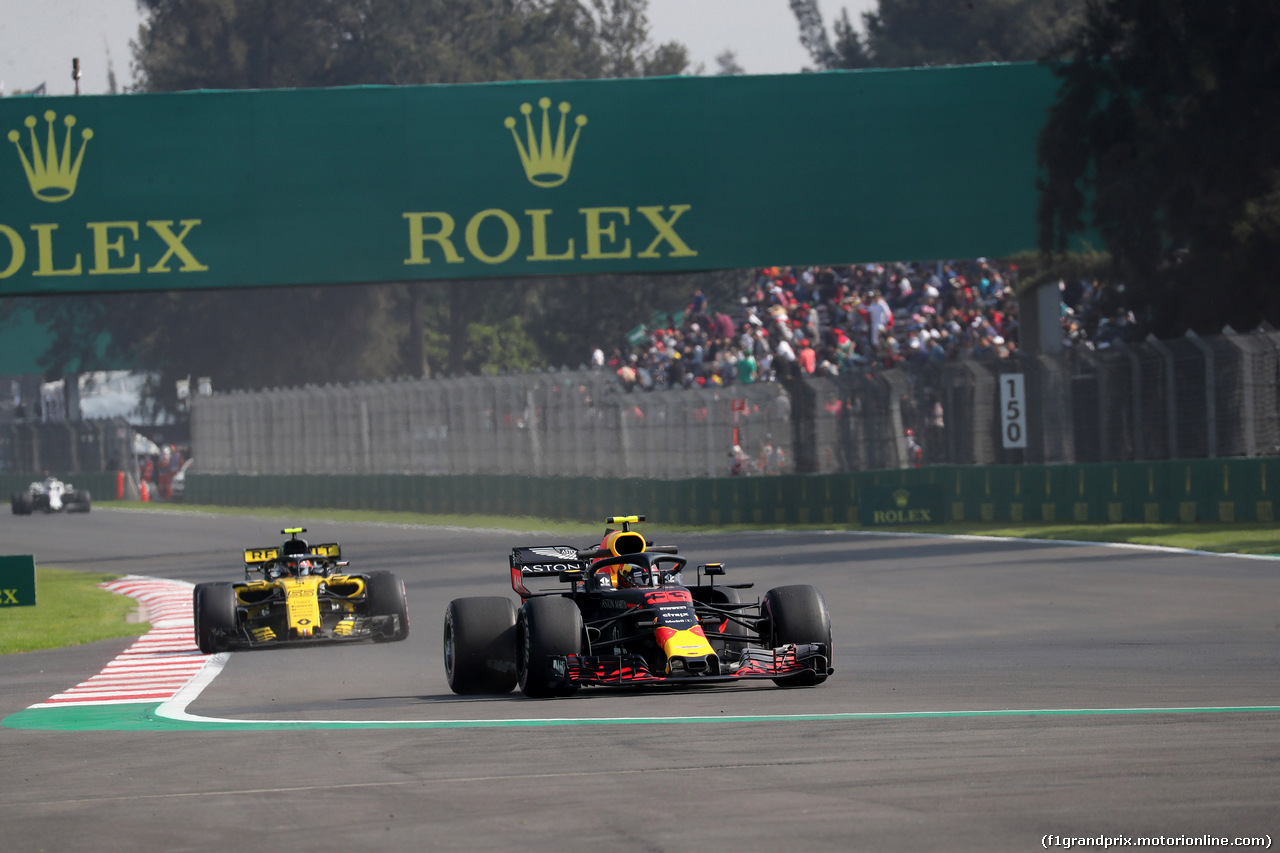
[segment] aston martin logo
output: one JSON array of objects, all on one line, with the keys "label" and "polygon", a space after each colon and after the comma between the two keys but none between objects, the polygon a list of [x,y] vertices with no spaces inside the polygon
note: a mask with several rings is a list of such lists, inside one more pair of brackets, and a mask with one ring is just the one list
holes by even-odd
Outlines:
[{"label": "aston martin logo", "polygon": [[577,553],[575,549],[564,547],[547,547],[543,548],[532,548],[528,550],[536,555],[553,559],[570,560],[577,560]]}]

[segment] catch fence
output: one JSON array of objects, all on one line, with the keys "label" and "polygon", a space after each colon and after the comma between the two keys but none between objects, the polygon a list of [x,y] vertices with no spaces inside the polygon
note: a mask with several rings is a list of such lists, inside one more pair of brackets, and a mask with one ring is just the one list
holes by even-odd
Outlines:
[{"label": "catch fence", "polygon": [[[720,387],[627,392],[608,371],[571,371],[239,392],[196,398],[192,415],[193,448],[199,471],[212,474],[469,474],[666,479],[785,473],[828,473],[940,465],[1053,464],[1260,456],[1280,454],[1280,333],[1260,332],[1148,342],[1098,351],[1075,349],[1060,354],[848,371],[839,376]],[[1002,375],[1022,374],[1026,390],[1026,448],[1003,447],[999,387]]]}]

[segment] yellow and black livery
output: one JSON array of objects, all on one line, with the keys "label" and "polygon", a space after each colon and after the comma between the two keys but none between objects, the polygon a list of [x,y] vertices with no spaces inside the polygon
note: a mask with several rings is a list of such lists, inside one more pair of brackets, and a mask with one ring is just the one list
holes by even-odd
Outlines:
[{"label": "yellow and black livery", "polygon": [[398,641],[408,636],[409,620],[403,581],[393,572],[349,573],[338,543],[309,544],[298,535],[307,531],[299,527],[280,531],[290,537],[280,546],[244,549],[244,581],[240,583],[203,583],[196,586],[193,598],[196,640],[201,651],[210,654],[222,651],[281,645],[365,640]]}]

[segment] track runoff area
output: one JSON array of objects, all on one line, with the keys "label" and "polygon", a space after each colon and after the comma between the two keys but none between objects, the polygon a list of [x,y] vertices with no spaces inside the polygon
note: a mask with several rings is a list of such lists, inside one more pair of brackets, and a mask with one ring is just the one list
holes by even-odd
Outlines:
[{"label": "track runoff area", "polygon": [[[1175,715],[1280,714],[1279,704],[1212,704],[1136,707],[999,708],[959,710],[910,710],[828,713],[602,716],[597,717],[519,716],[485,719],[335,719],[227,718],[190,713],[188,707],[219,677],[231,653],[202,654],[194,641],[191,582],[132,575],[101,585],[110,591],[134,598],[146,609],[152,628],[91,677],[0,721],[4,727],[18,729],[92,731],[379,729],[432,729],[606,725],[642,725],[813,721],[857,723],[864,721],[1022,717],[1077,717]],[[1195,555],[1200,552],[1145,546],[1106,546],[1122,553],[1143,552]],[[993,542],[992,538],[918,536],[896,533],[885,537]],[[418,630],[435,633],[432,613],[418,616]],[[843,667],[846,677],[857,677],[847,657],[836,664],[838,678]],[[511,709],[532,710],[539,706],[513,698]],[[1216,558],[1275,561],[1276,558],[1212,555]],[[1094,543],[1054,543],[1058,545],[1098,546]],[[556,703],[542,704],[547,712],[556,709]]]}]

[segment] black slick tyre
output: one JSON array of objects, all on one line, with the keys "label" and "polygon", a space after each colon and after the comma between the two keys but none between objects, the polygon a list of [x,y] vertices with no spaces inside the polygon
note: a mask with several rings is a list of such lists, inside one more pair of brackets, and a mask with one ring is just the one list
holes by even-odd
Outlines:
[{"label": "black slick tyre", "polygon": [[517,607],[511,599],[499,596],[457,598],[448,605],[444,621],[443,652],[446,675],[450,689],[457,695],[510,693],[517,685],[516,642]]},{"label": "black slick tyre", "polygon": [[[808,585],[792,585],[771,589],[764,596],[761,606],[762,615],[768,620],[770,645],[775,648],[789,644],[826,644],[829,667],[832,653],[830,616],[821,593],[815,587]],[[828,674],[809,671],[773,679],[778,686],[814,686],[825,681]]]},{"label": "black slick tyre", "polygon": [[68,512],[90,513],[91,509],[91,496],[89,490],[78,490],[70,493],[70,499],[66,504],[66,508]]},{"label": "black slick tyre", "polygon": [[387,571],[369,573],[366,582],[368,608],[371,616],[393,616],[395,627],[389,632],[378,632],[373,635],[374,642],[390,642],[403,640],[409,636],[409,620],[406,595],[403,582],[395,573]]},{"label": "black slick tyre", "polygon": [[581,654],[584,629],[580,611],[572,600],[558,596],[541,596],[527,599],[518,614],[516,645],[518,684],[523,694],[531,698],[545,698],[570,695],[578,689],[555,664],[555,657]]},{"label": "black slick tyre", "polygon": [[213,654],[223,650],[229,645],[228,638],[237,636],[237,611],[234,587],[229,583],[202,583],[195,586],[193,598],[195,634],[197,645],[202,653]]},{"label": "black slick tyre", "polygon": [[24,494],[14,494],[11,498],[11,507],[13,515],[32,515],[32,504],[29,498]]}]

